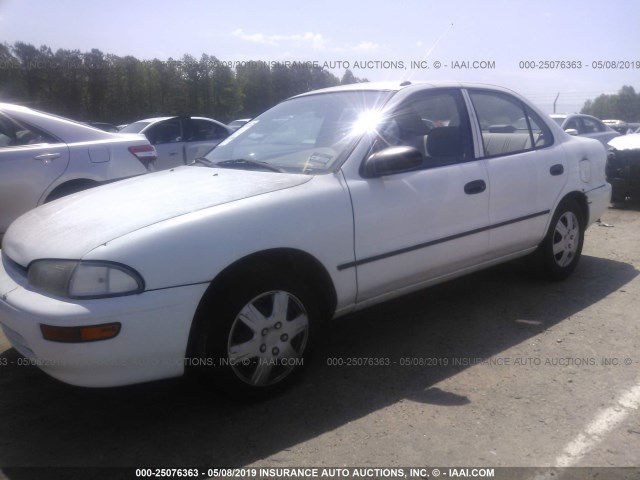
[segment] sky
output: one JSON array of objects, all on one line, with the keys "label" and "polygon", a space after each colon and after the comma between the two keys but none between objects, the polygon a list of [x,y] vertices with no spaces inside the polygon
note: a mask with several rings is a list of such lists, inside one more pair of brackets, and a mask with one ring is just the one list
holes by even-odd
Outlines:
[{"label": "sky", "polygon": [[631,85],[640,93],[640,0],[620,0],[616,2],[565,0],[508,1],[432,0],[363,1],[331,0],[312,2],[296,0],[244,0],[235,2],[212,0],[110,0],[106,2],[70,0],[0,0],[0,41],[10,45],[17,41],[59,49],[99,50],[121,56],[131,55],[139,59],[180,59],[185,53],[198,58],[204,53],[230,65],[245,61],[288,62],[315,62],[340,78],[348,67],[358,77],[373,81],[444,80],[486,83],[504,86],[522,94],[548,113],[553,113],[555,99],[558,114],[579,111],[586,100],[617,92],[624,85]]}]

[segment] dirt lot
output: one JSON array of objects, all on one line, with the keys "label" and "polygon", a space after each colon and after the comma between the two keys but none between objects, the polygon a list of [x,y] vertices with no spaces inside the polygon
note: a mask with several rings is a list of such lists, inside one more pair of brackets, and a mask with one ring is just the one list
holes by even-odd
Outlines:
[{"label": "dirt lot", "polygon": [[[237,404],[178,379],[133,387],[104,390],[77,389],[55,381],[33,367],[19,365],[19,356],[11,349],[1,354],[8,364],[0,368],[0,462],[8,479],[28,478],[34,471],[14,471],[5,467],[28,466],[234,467],[369,466],[640,466],[640,277],[640,208],[610,209],[601,220],[608,226],[594,225],[587,233],[581,264],[569,281],[547,284],[526,275],[521,264],[510,264],[432,288],[329,324],[316,360],[300,383],[280,396],[261,403]],[[389,359],[389,366],[356,366],[366,358]]]}]

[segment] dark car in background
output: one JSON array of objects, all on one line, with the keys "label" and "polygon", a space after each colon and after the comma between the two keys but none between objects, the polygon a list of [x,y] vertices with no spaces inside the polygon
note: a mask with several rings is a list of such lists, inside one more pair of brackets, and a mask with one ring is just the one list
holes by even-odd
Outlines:
[{"label": "dark car in background", "polygon": [[630,198],[640,198],[640,133],[633,133],[612,139],[608,144],[609,148],[606,170],[607,181],[612,185],[612,203],[621,203]]},{"label": "dark car in background", "polygon": [[130,124],[120,130],[121,133],[141,133],[145,135],[151,144],[155,146],[157,153],[157,159],[155,163],[156,170],[161,170],[187,164],[197,158],[206,154],[221,141],[230,135],[232,131],[229,127],[213,119],[201,117],[179,117],[162,117],[140,120]]}]

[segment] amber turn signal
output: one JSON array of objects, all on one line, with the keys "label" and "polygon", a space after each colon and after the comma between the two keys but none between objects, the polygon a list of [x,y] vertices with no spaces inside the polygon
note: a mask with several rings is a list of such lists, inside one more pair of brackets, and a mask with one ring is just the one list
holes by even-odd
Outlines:
[{"label": "amber turn signal", "polygon": [[76,343],[87,342],[111,339],[118,335],[121,329],[121,323],[112,323],[89,326],[77,327],[63,327],[41,324],[40,327],[43,337],[47,340],[68,343]]}]

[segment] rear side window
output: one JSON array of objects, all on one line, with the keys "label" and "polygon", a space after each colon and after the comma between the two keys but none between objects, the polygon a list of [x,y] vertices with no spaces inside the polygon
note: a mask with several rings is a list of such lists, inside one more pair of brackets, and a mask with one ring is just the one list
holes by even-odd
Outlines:
[{"label": "rear side window", "polygon": [[5,147],[9,147],[33,145],[59,143],[59,141],[50,135],[32,126],[19,121],[8,116],[0,113],[0,148]]},{"label": "rear side window", "polygon": [[162,144],[180,142],[182,141],[182,132],[179,118],[174,118],[172,119],[162,121],[152,126],[144,132],[151,144]]},{"label": "rear side window", "polygon": [[481,129],[484,148],[486,157],[514,154],[548,146],[553,143],[552,134],[542,119],[519,100],[506,94],[493,92],[479,91],[471,91],[470,95]]}]

